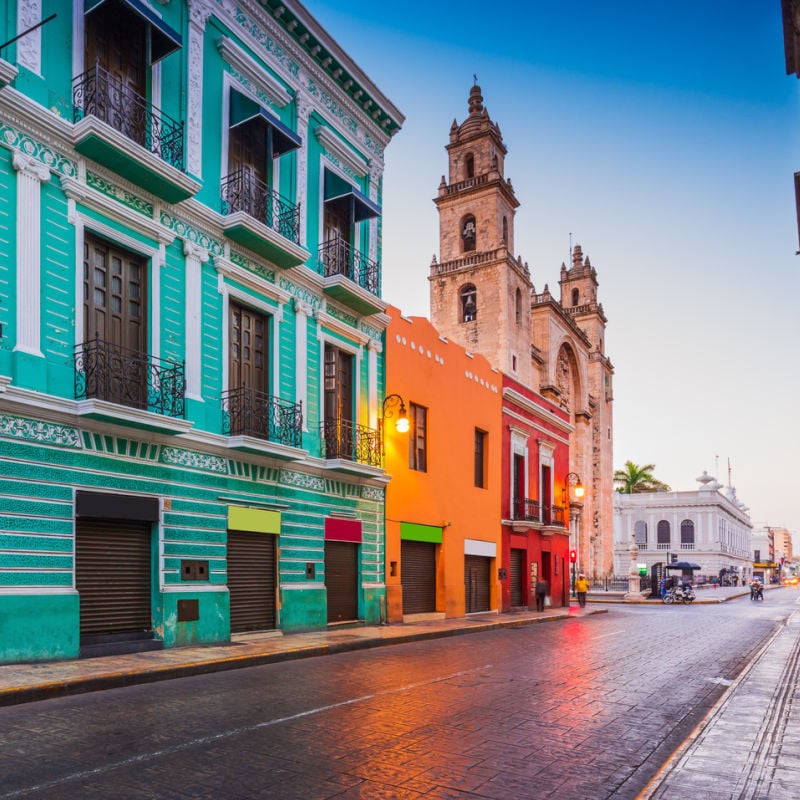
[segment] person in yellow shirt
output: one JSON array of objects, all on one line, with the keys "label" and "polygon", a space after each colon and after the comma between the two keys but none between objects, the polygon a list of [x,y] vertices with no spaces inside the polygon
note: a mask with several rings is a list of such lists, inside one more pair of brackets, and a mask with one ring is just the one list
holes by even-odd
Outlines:
[{"label": "person in yellow shirt", "polygon": [[575,582],[575,589],[580,607],[584,608],[586,605],[586,601],[587,593],[590,587],[590,584],[583,573],[580,573]]}]

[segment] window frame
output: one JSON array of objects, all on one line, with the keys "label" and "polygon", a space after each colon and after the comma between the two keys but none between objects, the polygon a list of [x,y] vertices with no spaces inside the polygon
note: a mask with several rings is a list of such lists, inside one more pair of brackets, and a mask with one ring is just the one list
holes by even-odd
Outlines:
[{"label": "window frame", "polygon": [[409,431],[409,468],[415,471],[428,472],[428,429],[429,425],[428,414],[428,408],[409,401],[408,417],[410,426]]}]

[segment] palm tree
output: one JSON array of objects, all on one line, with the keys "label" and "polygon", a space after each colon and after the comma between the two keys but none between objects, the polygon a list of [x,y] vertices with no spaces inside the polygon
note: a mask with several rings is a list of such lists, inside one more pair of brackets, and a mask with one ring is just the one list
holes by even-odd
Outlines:
[{"label": "palm tree", "polygon": [[648,464],[640,466],[631,461],[626,461],[624,469],[615,471],[613,480],[617,485],[617,491],[621,493],[667,492],[672,490],[670,486],[653,477],[654,464]]}]

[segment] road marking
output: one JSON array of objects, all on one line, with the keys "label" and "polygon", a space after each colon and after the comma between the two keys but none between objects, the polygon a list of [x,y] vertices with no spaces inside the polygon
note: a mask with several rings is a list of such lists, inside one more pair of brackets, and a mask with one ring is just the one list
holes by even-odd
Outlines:
[{"label": "road marking", "polygon": [[620,630],[613,631],[608,633],[594,636],[589,638],[594,639],[604,638],[620,634],[624,632],[621,628]]},{"label": "road marking", "polygon": [[487,664],[471,669],[461,671],[444,676],[409,684],[385,691],[349,699],[283,717],[272,719],[211,735],[200,737],[162,749],[138,755],[91,769],[73,773],[50,781],[0,794],[0,800],[18,797],[34,792],[48,790],[69,782],[106,773],[118,768],[134,765],[153,759],[174,754],[198,746],[212,743],[241,734],[315,715],[327,711],[442,682],[491,668],[493,664]]}]

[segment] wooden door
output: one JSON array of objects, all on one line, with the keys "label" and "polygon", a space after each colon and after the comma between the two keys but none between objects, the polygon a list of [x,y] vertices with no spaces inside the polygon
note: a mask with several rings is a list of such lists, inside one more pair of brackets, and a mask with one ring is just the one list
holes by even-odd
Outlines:
[{"label": "wooden door", "polygon": [[326,345],[325,352],[325,383],[324,408],[326,420],[353,421],[353,415],[353,356],[333,346]]},{"label": "wooden door", "polygon": [[265,191],[270,179],[267,155],[267,126],[254,121],[238,125],[229,131],[228,166],[229,175],[233,176],[233,183],[229,188],[231,211],[241,210],[266,223],[267,200]]},{"label": "wooden door", "polygon": [[229,335],[230,341],[229,366],[229,389],[247,387],[266,394],[269,394],[268,375],[267,320],[264,315],[235,304],[231,304]]}]

